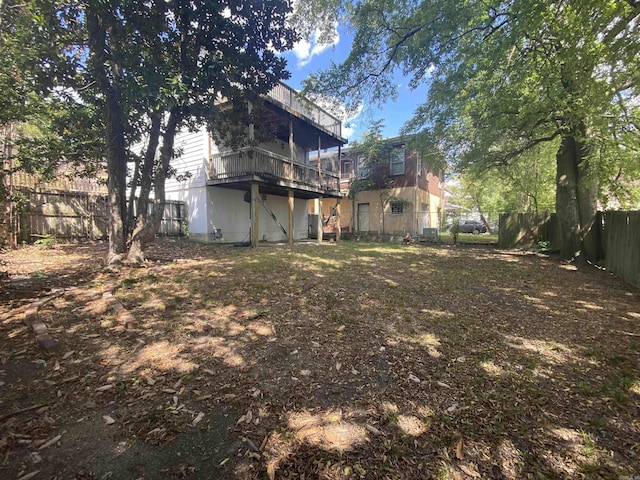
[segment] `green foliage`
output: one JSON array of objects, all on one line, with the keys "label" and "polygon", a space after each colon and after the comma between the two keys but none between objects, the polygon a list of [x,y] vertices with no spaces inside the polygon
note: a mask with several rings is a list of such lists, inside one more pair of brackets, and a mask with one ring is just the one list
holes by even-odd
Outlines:
[{"label": "green foliage", "polygon": [[378,120],[373,122],[369,129],[362,135],[362,140],[353,142],[351,149],[359,154],[360,161],[362,162],[361,166],[368,170],[368,175],[364,178],[354,181],[351,187],[355,192],[366,190],[384,190],[390,188],[392,182],[392,178],[389,174],[389,165],[390,157],[393,147],[391,143],[382,138],[382,131],[384,127],[382,121]]},{"label": "green foliage", "polygon": [[592,253],[583,242],[584,234],[592,224],[599,183],[601,197],[616,195],[626,201],[636,194],[628,186],[640,163],[638,141],[640,135],[637,105],[640,82],[640,31],[636,26],[640,13],[640,2],[585,0],[577,2],[550,0],[525,0],[495,4],[483,2],[453,2],[446,0],[402,1],[364,0],[345,3],[345,20],[355,33],[350,55],[343,62],[309,78],[306,88],[340,98],[352,105],[369,101],[382,102],[394,97],[398,87],[393,75],[400,71],[408,77],[410,86],[430,84],[428,97],[405,126],[404,131],[433,138],[451,164],[459,170],[478,169],[508,165],[536,147],[561,140],[558,147],[557,205],[564,244],[561,252],[564,257]]},{"label": "green foliage", "polygon": [[[198,0],[179,0],[172,2],[116,1],[111,2],[40,0],[21,2],[10,0],[2,12],[0,47],[4,60],[0,68],[0,89],[8,94],[0,100],[0,126],[10,122],[22,122],[19,143],[22,167],[53,176],[61,160],[79,167],[104,157],[109,176],[110,210],[110,258],[120,257],[125,253],[127,236],[145,235],[153,237],[159,223],[157,212],[138,216],[134,231],[132,210],[127,212],[126,197],[139,191],[140,202],[145,205],[151,190],[161,202],[164,198],[164,180],[171,172],[169,163],[174,154],[174,138],[181,129],[193,130],[204,124],[215,130],[219,138],[237,144],[247,136],[242,126],[248,119],[246,101],[260,106],[260,95],[268,92],[278,81],[288,78],[285,59],[279,54],[293,47],[298,35],[286,23],[291,10],[288,0],[271,0],[246,4],[228,0],[205,2]],[[136,173],[132,188],[127,192],[126,175],[129,166]],[[229,100],[230,108],[220,108],[219,97]],[[144,145],[141,152],[133,152],[133,145]]]},{"label": "green foliage", "polygon": [[523,154],[506,165],[493,167],[486,169],[474,167],[464,170],[450,181],[448,188],[452,194],[451,203],[461,206],[467,210],[481,212],[488,222],[497,222],[499,213],[510,212],[526,212],[533,213],[555,210],[555,151],[558,145],[551,143],[540,145]]},{"label": "green foliage", "polygon": [[35,245],[39,245],[48,248],[52,247],[59,242],[54,234],[47,234],[43,235],[35,234],[31,236],[37,239],[34,242]]},{"label": "green foliage", "polygon": [[538,241],[536,251],[542,253],[547,253],[551,252],[551,243],[548,241]]}]

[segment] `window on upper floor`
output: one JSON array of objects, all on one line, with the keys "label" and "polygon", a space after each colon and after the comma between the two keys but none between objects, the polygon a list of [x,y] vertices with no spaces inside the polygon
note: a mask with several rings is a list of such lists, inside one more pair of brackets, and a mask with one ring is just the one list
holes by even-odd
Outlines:
[{"label": "window on upper floor", "polygon": [[352,174],[352,161],[350,160],[343,160],[341,166],[341,177],[344,178],[351,178]]},{"label": "window on upper floor", "polygon": [[394,148],[391,153],[390,164],[390,175],[401,175],[405,173],[405,152],[404,148]]},{"label": "window on upper floor", "polygon": [[391,201],[390,204],[391,214],[394,215],[402,215],[404,212],[404,203],[402,202],[395,202]]},{"label": "window on upper floor", "polygon": [[365,179],[369,177],[370,173],[370,169],[365,163],[365,159],[362,157],[358,157],[356,161],[356,170],[357,178],[360,179]]}]

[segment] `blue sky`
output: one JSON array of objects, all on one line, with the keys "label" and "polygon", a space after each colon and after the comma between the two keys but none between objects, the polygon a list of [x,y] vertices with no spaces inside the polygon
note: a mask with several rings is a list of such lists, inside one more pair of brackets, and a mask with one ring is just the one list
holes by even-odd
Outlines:
[{"label": "blue sky", "polygon": [[[408,81],[398,73],[395,78],[399,86],[397,99],[388,101],[383,106],[366,105],[356,118],[350,119],[348,128],[343,128],[343,133],[350,141],[357,140],[364,132],[372,120],[382,119],[385,126],[383,133],[385,137],[396,136],[403,125],[413,114],[416,107],[425,100],[428,87],[424,86],[412,91],[407,87]],[[332,46],[322,46],[315,44],[314,39],[299,42],[293,50],[284,55],[287,60],[291,78],[285,82],[295,89],[301,89],[303,81],[308,75],[328,67],[332,61],[339,62],[347,57],[352,41],[352,35],[343,26],[338,26],[337,42]]]}]

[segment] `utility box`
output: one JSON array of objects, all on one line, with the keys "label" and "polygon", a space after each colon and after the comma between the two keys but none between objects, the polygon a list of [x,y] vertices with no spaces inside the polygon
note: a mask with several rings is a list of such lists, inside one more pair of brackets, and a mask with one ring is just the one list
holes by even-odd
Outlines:
[{"label": "utility box", "polygon": [[309,226],[308,231],[308,235],[310,239],[317,239],[318,237],[318,215],[314,214],[309,214],[308,217],[308,224]]},{"label": "utility box", "polygon": [[423,228],[423,231],[422,236],[425,241],[437,241],[439,237],[439,232],[437,228]]}]

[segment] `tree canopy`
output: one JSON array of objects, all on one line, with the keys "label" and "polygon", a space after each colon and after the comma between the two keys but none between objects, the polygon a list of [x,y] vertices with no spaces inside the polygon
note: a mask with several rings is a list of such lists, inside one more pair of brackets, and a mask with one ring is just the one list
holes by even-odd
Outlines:
[{"label": "tree canopy", "polygon": [[[247,116],[246,101],[256,101],[280,80],[287,78],[286,62],[278,53],[292,48],[297,34],[285,23],[291,9],[288,0],[253,2],[184,0],[148,1],[91,0],[85,1],[32,0],[5,6],[0,27],[15,45],[27,45],[28,58],[17,69],[21,76],[45,80],[41,85],[34,81],[21,83],[28,93],[40,94],[49,101],[54,98],[79,108],[83,106],[97,111],[100,121],[95,125],[104,143],[104,156],[107,164],[110,214],[109,241],[109,261],[141,261],[146,244],[158,230],[164,201],[164,181],[171,172],[170,161],[174,154],[174,141],[177,131],[205,124],[230,140],[239,140],[228,136],[241,115]],[[225,110],[219,107],[219,98],[226,98],[234,107]],[[152,191],[155,207],[149,212],[147,206]],[[143,144],[141,154],[134,154],[132,146]],[[134,184],[127,186],[127,172],[132,174]],[[134,209],[134,195],[139,205]],[[19,105],[16,101],[8,100],[11,105]],[[9,46],[3,42],[3,51]]]},{"label": "tree canopy", "polygon": [[394,74],[400,71],[410,79],[410,86],[430,84],[428,96],[405,126],[405,131],[432,136],[445,152],[450,163],[459,168],[505,165],[539,145],[556,141],[556,207],[563,234],[562,254],[566,259],[592,257],[588,238],[594,219],[598,192],[617,192],[616,183],[637,173],[639,139],[637,98],[640,69],[640,31],[637,27],[640,5],[637,0],[518,0],[511,2],[452,2],[445,0],[409,1],[364,0],[341,3],[342,18],[354,32],[354,41],[347,60],[307,79],[307,89],[340,98],[352,105],[367,101],[381,102],[395,94]]}]

